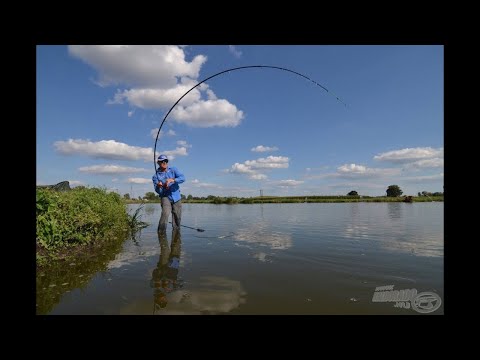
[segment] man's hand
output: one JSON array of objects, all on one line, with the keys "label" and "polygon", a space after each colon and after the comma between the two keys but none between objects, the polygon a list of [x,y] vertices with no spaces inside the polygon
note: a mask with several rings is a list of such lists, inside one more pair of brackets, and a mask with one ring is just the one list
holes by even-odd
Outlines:
[{"label": "man's hand", "polygon": [[163,185],[164,184],[160,181],[158,182],[157,183],[157,187],[160,187],[160,189]]},{"label": "man's hand", "polygon": [[166,181],[165,186],[168,187],[170,186],[170,184],[175,182],[176,181],[172,178],[168,178]]}]

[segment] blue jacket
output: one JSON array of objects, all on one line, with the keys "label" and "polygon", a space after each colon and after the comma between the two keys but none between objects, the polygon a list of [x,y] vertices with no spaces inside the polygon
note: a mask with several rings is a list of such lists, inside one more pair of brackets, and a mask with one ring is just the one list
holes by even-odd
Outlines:
[{"label": "blue jacket", "polygon": [[[180,188],[179,185],[185,181],[185,176],[175,167],[168,167],[165,172],[160,171],[160,169],[157,170],[156,174],[152,176],[153,183],[155,192],[161,197],[168,197],[171,202],[176,202],[181,200]],[[156,185],[160,180],[164,185],[167,178],[171,178],[175,179],[175,182],[170,184],[168,188],[161,187],[161,188]]]}]

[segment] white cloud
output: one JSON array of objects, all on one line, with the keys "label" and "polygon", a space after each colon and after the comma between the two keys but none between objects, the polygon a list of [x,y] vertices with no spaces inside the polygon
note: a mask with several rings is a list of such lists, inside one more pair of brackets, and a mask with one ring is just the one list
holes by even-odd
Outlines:
[{"label": "white cloud", "polygon": [[410,182],[426,182],[443,180],[444,178],[444,173],[439,173],[441,174],[429,175],[412,177],[408,177],[402,178],[402,180]]},{"label": "white cloud", "polygon": [[138,160],[151,161],[153,158],[153,152],[152,148],[143,148],[129,145],[113,140],[102,140],[97,142],[93,142],[89,140],[77,139],[70,139],[67,141],[57,141],[53,144],[57,152],[64,155],[83,155],[95,158],[117,160]]},{"label": "white cloud", "polygon": [[350,190],[355,190],[359,192],[360,195],[361,193],[361,189],[386,189],[386,186],[383,184],[377,184],[370,182],[348,182],[344,183],[339,183],[326,185],[330,188],[344,188]]},{"label": "white cloud", "polygon": [[244,164],[238,163],[236,163],[231,166],[231,169],[228,169],[227,172],[232,173],[244,174],[248,174],[253,173],[253,170],[248,166]]},{"label": "white cloud", "polygon": [[210,89],[208,89],[207,91],[206,89],[207,98],[210,100],[217,100],[217,97],[214,92]]},{"label": "white cloud", "polygon": [[139,184],[143,184],[152,183],[152,179],[148,178],[149,179],[141,178],[128,178],[127,181],[127,183]]},{"label": "white cloud", "polygon": [[353,164],[345,164],[337,168],[338,172],[341,174],[347,173],[364,174],[367,172],[367,167],[362,165],[358,165],[351,163]]},{"label": "white cloud", "polygon": [[92,166],[80,167],[78,171],[93,174],[109,175],[114,174],[120,174],[140,172],[148,172],[149,170],[142,168],[127,167],[123,166],[113,165],[96,165]]},{"label": "white cloud", "polygon": [[395,163],[405,163],[417,161],[425,159],[436,158],[443,158],[443,148],[421,147],[416,148],[408,148],[386,152],[375,156],[374,157],[375,160],[392,162]]},{"label": "white cloud", "polygon": [[128,117],[131,117],[134,113],[134,111],[129,111],[128,113]]},{"label": "white cloud", "polygon": [[229,45],[229,50],[236,58],[240,58],[242,56],[242,52],[237,49],[234,45]]},{"label": "white cloud", "polygon": [[354,178],[369,178],[378,177],[391,176],[396,175],[400,173],[400,169],[385,168],[369,168],[365,166],[351,163],[353,164],[345,164],[337,168],[337,173],[331,174],[326,175],[326,177],[331,177]]},{"label": "white cloud", "polygon": [[258,173],[254,173],[256,174],[251,174],[249,177],[250,179],[255,180],[263,180],[267,179],[267,176],[264,174]]},{"label": "white cloud", "polygon": [[260,145],[257,146],[250,149],[252,150],[250,151],[255,152],[270,152],[279,150],[278,147],[274,146],[275,147],[271,147]]},{"label": "white cloud", "polygon": [[260,158],[256,160],[249,160],[245,161],[245,165],[253,169],[268,169],[289,168],[289,158],[282,156],[269,156],[266,158]]},{"label": "white cloud", "polygon": [[250,173],[256,169],[267,169],[284,168],[288,168],[289,164],[288,165],[289,158],[281,156],[269,156],[266,158],[261,158],[254,160],[246,160],[243,164],[239,163],[235,163],[228,172],[233,173]]},{"label": "white cloud", "polygon": [[211,127],[215,126],[224,127],[234,127],[239,125],[244,116],[242,111],[237,109],[237,107],[226,100],[222,99],[215,100],[203,100],[186,107],[182,106],[175,107],[172,114],[176,122],[186,124],[193,127]]},{"label": "white cloud", "polygon": [[[170,129],[165,133],[163,130],[161,130],[158,138],[160,139],[161,138],[166,135],[167,136],[176,136],[176,134],[174,130]],[[159,128],[155,128],[150,131],[151,138],[156,139],[157,137],[158,132]]]},{"label": "white cloud", "polygon": [[[177,100],[189,90],[192,86],[180,85],[175,85],[177,86],[167,89],[145,88],[136,88],[128,90],[117,90],[113,100],[108,100],[106,104],[123,104],[125,100],[131,105],[144,109],[154,109],[169,108],[173,106]],[[201,94],[198,89],[194,89],[180,101],[178,105],[187,106],[193,104],[201,99]]]},{"label": "white cloud", "polygon": [[[128,88],[118,88],[112,99],[108,100],[107,104],[122,104],[126,102],[131,106],[146,109],[152,109],[171,108],[181,97],[185,95],[171,113],[173,121],[195,127],[235,127],[240,123],[244,116],[242,111],[238,110],[236,106],[224,99],[219,99],[205,82],[197,87],[199,71],[207,58],[202,55],[198,55],[190,62],[185,60],[185,47],[177,46],[98,46],[69,46],[69,53],[81,59],[98,71],[97,83],[102,86],[117,85],[124,85]],[[129,116],[133,115],[133,111],[129,111]],[[204,96],[202,100],[202,91]]]},{"label": "white cloud", "polygon": [[230,169],[224,170],[225,172],[235,174],[241,174],[248,175],[250,179],[255,180],[263,180],[268,179],[266,175],[257,171],[263,169],[273,169],[288,168],[289,164],[289,158],[281,156],[269,156],[266,158],[259,158],[255,160],[248,160],[243,163],[236,163],[232,165]]},{"label": "white cloud", "polygon": [[200,188],[212,188],[219,189],[222,187],[216,184],[203,182],[202,182],[197,179],[193,179],[193,180],[189,182],[193,187]]},{"label": "white cloud", "polygon": [[[64,155],[82,155],[94,158],[114,160],[143,160],[147,162],[153,160],[153,148],[143,148],[129,145],[111,140],[104,140],[96,142],[80,139],[70,139],[67,141],[58,141],[54,143],[56,151]],[[177,156],[188,156],[187,148],[186,146],[176,147],[176,150],[169,150],[157,151],[156,155],[165,154],[172,160]]]},{"label": "white cloud", "polygon": [[187,141],[183,140],[179,140],[177,141],[177,145],[179,145],[185,147],[191,148],[193,146],[189,144],[188,145]]},{"label": "white cloud", "polygon": [[287,179],[289,180],[282,180],[270,183],[273,185],[276,185],[280,187],[295,187],[300,185],[304,183],[304,181],[295,180],[291,179]]},{"label": "white cloud", "polygon": [[183,146],[182,147],[178,147],[174,150],[169,150],[158,152],[158,154],[156,155],[164,154],[171,160],[175,159],[176,156],[188,156],[187,147]]},{"label": "white cloud", "polygon": [[162,132],[161,130],[159,135],[158,132],[159,128],[155,128],[150,130],[150,134],[153,139],[156,139],[157,138],[157,134],[158,134],[158,138],[160,139],[164,133],[163,134],[163,130]]},{"label": "white cloud", "polygon": [[197,79],[201,67],[207,60],[206,56],[198,55],[190,62],[186,61],[184,49],[178,46],[168,45],[95,45],[72,45],[68,48],[71,55],[79,58],[97,70],[99,76],[98,83],[105,85],[125,84],[131,86],[167,88],[175,86],[177,82],[177,77],[186,76]]},{"label": "white cloud", "polygon": [[432,158],[430,159],[426,159],[420,160],[410,163],[409,162],[406,166],[407,170],[409,168],[419,169],[428,168],[443,168],[444,166],[444,159],[442,158]]}]

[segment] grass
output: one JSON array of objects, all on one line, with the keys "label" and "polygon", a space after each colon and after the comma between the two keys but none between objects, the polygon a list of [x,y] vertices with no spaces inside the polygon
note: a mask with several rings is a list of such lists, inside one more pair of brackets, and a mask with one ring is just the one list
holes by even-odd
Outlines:
[{"label": "grass", "polygon": [[36,195],[36,227],[37,265],[42,266],[51,260],[68,257],[86,251],[89,247],[97,245],[102,242],[117,238],[127,238],[129,234],[133,234],[143,227],[148,225],[140,220],[140,212],[143,206],[139,207],[132,216],[127,213],[127,203],[117,193],[105,191],[107,189],[82,187],[73,189],[71,191],[59,192],[49,189],[37,188]]}]

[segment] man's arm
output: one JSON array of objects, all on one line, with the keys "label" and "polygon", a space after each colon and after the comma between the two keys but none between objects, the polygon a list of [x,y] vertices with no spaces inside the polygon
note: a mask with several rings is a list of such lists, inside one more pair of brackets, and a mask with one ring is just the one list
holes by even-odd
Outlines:
[{"label": "man's arm", "polygon": [[170,186],[171,183],[175,183],[180,184],[184,182],[185,180],[185,176],[176,168],[171,168],[174,174],[174,178],[170,178],[166,180],[166,183],[167,187]]},{"label": "man's arm", "polygon": [[152,178],[154,189],[157,194],[162,195],[163,191],[163,183],[160,181],[156,175],[155,174]]},{"label": "man's arm", "polygon": [[179,170],[175,168],[175,182],[179,184],[183,183],[185,181],[185,177]]}]

